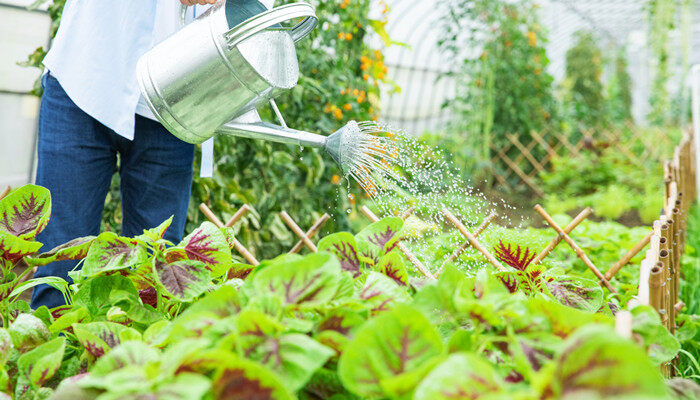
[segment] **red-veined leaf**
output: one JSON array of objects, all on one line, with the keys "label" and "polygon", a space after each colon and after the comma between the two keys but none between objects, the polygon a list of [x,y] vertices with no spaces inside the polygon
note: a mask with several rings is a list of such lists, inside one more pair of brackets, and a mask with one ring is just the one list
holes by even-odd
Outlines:
[{"label": "red-veined leaf", "polygon": [[47,252],[42,253],[34,257],[27,257],[25,261],[29,264],[35,266],[42,266],[56,261],[73,260],[77,260],[85,258],[92,243],[96,237],[94,236],[87,236],[74,239],[68,242],[58,246]]},{"label": "red-veined leaf", "polygon": [[183,260],[169,263],[159,259],[154,259],[154,271],[159,282],[169,295],[180,301],[190,301],[200,295],[209,287],[210,279],[210,274],[204,263],[194,260]]},{"label": "red-veined leaf", "polygon": [[0,201],[0,231],[8,233],[21,239],[30,240],[45,228],[49,220],[51,212],[51,197],[49,191],[41,186],[31,185],[26,185],[10,193],[10,194]]},{"label": "red-veined leaf", "polygon": [[359,276],[361,264],[358,257],[357,244],[354,237],[350,233],[344,232],[340,232],[325,237],[318,243],[318,251],[325,251],[335,255],[338,259],[342,269],[351,273],[355,277]]}]

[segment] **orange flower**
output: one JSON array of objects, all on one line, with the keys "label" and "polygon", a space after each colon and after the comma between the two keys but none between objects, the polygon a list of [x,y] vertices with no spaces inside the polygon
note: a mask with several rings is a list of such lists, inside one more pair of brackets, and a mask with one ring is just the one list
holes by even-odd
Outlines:
[{"label": "orange flower", "polygon": [[535,32],[531,31],[529,31],[527,35],[528,37],[529,44],[531,47],[535,47],[537,43],[537,36]]},{"label": "orange flower", "polygon": [[338,32],[338,39],[340,40],[344,40],[345,34],[344,32],[340,32],[339,34]]},{"label": "orange flower", "polygon": [[351,33],[346,33],[345,36],[345,40],[348,41],[352,40],[353,36]]},{"label": "orange flower", "polygon": [[374,53],[376,59],[381,60],[383,59],[383,56],[380,50],[375,50]]},{"label": "orange flower", "polygon": [[352,92],[352,93],[354,96],[358,96],[359,95],[359,91],[358,89],[354,89]]},{"label": "orange flower", "polygon": [[331,181],[333,184],[338,185],[340,182],[340,176],[336,174],[337,175],[333,175]]},{"label": "orange flower", "polygon": [[363,80],[368,81],[370,76],[367,74],[363,74]]},{"label": "orange flower", "polygon": [[335,108],[333,111],[333,115],[334,115],[336,119],[341,120],[343,118],[343,114],[341,110],[339,108]]},{"label": "orange flower", "polygon": [[343,109],[347,110],[345,111],[350,111],[352,109],[352,105],[349,103],[347,103],[343,105]]}]

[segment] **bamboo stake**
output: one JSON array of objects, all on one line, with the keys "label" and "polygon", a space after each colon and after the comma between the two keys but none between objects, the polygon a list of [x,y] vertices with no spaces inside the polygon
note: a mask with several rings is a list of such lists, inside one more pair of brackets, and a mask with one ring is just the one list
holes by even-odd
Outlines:
[{"label": "bamboo stake", "polygon": [[411,206],[400,215],[400,217],[404,220],[406,220],[415,210],[415,206]]},{"label": "bamboo stake", "polygon": [[225,227],[229,227],[229,228],[234,226],[236,222],[238,222],[244,215],[250,211],[250,207],[246,204],[244,204],[229,220],[225,225]]},{"label": "bamboo stake", "polygon": [[[305,234],[305,236],[311,239],[317,234],[330,217],[326,212],[320,218],[316,220],[312,226]],[[300,239],[295,245],[288,253],[297,253],[301,250],[305,243]]]},{"label": "bamboo stake", "polygon": [[607,271],[604,275],[607,280],[612,280],[615,275],[619,270],[630,262],[630,260],[636,256],[642,250],[649,244],[653,231],[651,231],[641,240],[627,253]]},{"label": "bamboo stake", "polygon": [[201,211],[210,222],[214,223],[217,227],[221,228],[225,227],[223,222],[217,217],[205,203],[201,203],[199,206],[200,211]]},{"label": "bamboo stake", "polygon": [[506,271],[507,269],[477,240],[474,236],[448,209],[443,207],[443,213],[448,220],[459,230],[462,235],[466,237],[473,247],[484,255],[489,262],[499,271]]},{"label": "bamboo stake", "polygon": [[296,223],[288,214],[286,211],[283,211],[279,214],[285,223],[304,243],[312,252],[316,253],[318,250],[314,243],[308,238],[302,230]]},{"label": "bamboo stake", "polygon": [[665,318],[663,307],[663,291],[662,293],[664,274],[663,269],[663,263],[659,262],[651,269],[649,280],[649,294],[650,304],[659,314],[663,322]]},{"label": "bamboo stake", "polygon": [[[252,265],[257,266],[260,264],[259,262],[250,251],[246,248],[234,237],[233,240],[233,246],[239,254],[240,254]],[[214,213],[210,210],[206,204],[201,203],[199,208],[208,219],[218,227],[221,229],[226,227],[225,226]]]},{"label": "bamboo stake", "polygon": [[[436,279],[434,275],[416,258],[404,244],[399,241],[397,244],[397,247],[407,258],[424,276],[432,279]],[[369,220],[376,223],[379,219],[370,209],[365,206],[361,206],[360,210]]]},{"label": "bamboo stake", "polygon": [[[660,258],[668,268],[668,282],[669,299],[666,310],[670,310],[672,306],[676,304],[678,300],[678,281],[677,266],[679,261],[675,260],[672,250],[672,234],[674,221],[672,219],[668,218],[661,228],[662,241],[661,246]],[[675,313],[669,312],[669,331],[673,334],[675,331]]]},{"label": "bamboo stake", "polygon": [[[663,264],[663,283],[662,287],[663,305],[663,309],[665,312],[662,322],[669,332],[674,333],[673,325],[675,322],[675,318],[671,318],[671,314],[669,311],[674,304],[671,300],[671,287],[669,257],[668,249],[662,249],[659,253],[659,262]],[[662,247],[666,247],[665,238],[661,238],[662,242]]]},{"label": "bamboo stake", "polygon": [[[557,235],[542,251],[540,254],[538,254],[532,262],[533,264],[537,264],[541,262],[546,256],[550,254],[553,249],[560,243],[563,238],[561,235]],[[587,207],[579,213],[564,229],[567,234],[571,233],[581,222],[591,214],[593,210],[589,207]]]},{"label": "bamboo stake", "polygon": [[[461,253],[472,244],[467,240],[460,245],[448,258],[443,264],[440,269],[441,272],[447,263],[454,262]],[[477,228],[474,233],[474,237],[478,237],[490,224],[498,215],[494,210],[489,215]]]},{"label": "bamboo stake", "polygon": [[7,186],[0,194],[0,200],[1,200],[7,196],[11,191],[12,190],[11,186]]},{"label": "bamboo stake", "polygon": [[614,287],[609,282],[592,262],[585,253],[562,229],[546,212],[539,204],[535,206],[535,210],[546,220],[548,224],[560,234],[570,247],[574,250],[577,255],[596,276],[601,282],[611,293],[618,294]]}]

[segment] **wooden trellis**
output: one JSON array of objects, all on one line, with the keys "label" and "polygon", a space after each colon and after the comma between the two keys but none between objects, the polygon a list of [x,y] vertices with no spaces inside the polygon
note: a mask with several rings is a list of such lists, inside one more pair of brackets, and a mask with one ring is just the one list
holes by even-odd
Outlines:
[{"label": "wooden trellis", "polygon": [[642,131],[629,123],[624,129],[590,129],[582,131],[580,140],[573,143],[563,134],[557,131],[547,130],[540,132],[532,131],[526,136],[509,133],[505,135],[507,142],[502,145],[491,143],[490,147],[492,152],[491,163],[502,166],[501,171],[494,172],[494,178],[498,184],[508,189],[512,189],[520,184],[513,181],[518,181],[525,185],[536,194],[541,197],[545,194],[537,182],[537,175],[550,169],[552,159],[560,156],[575,155],[585,148],[606,147],[611,147],[635,164],[641,164],[641,160],[649,159],[661,162],[663,156],[662,149],[670,145],[668,136],[661,132],[655,135],[650,135],[648,130]]},{"label": "wooden trellis", "polygon": [[[210,210],[206,204],[201,203],[199,207],[208,220],[215,224],[219,228],[233,227],[237,221],[241,218],[250,210],[250,206],[245,205],[238,210],[230,219],[226,224],[222,223],[216,215]],[[253,254],[235,238],[232,239],[233,248],[250,264],[256,266],[260,264]]]}]

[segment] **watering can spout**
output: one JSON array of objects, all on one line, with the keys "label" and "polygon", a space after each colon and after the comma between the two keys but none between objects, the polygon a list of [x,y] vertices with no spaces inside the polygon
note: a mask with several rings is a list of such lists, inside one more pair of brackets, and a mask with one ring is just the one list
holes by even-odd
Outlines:
[{"label": "watering can spout", "polygon": [[256,110],[252,110],[236,119],[221,126],[216,133],[231,136],[264,140],[287,144],[320,148],[325,148],[327,137],[317,134],[293,129],[262,121],[261,120]]},{"label": "watering can spout", "polygon": [[343,150],[360,132],[357,122],[351,121],[328,136],[298,130],[261,121],[256,110],[253,110],[220,127],[216,133],[231,136],[265,140],[280,143],[324,149],[342,169],[344,158],[348,158],[348,154],[344,154]]}]

